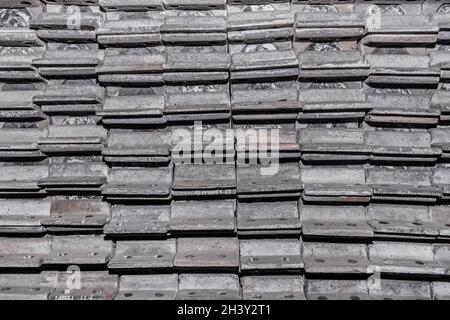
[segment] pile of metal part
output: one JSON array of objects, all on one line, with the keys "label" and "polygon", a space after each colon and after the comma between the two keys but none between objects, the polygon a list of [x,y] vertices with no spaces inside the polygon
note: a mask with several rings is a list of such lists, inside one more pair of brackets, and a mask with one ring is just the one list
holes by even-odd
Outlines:
[{"label": "pile of metal part", "polygon": [[[0,5],[0,299],[450,299],[450,1],[217,0],[1,0]],[[241,132],[277,132],[276,145],[236,139]],[[210,153],[208,136],[224,137],[223,153]],[[204,133],[199,143],[183,140],[199,127]],[[179,162],[179,149],[189,150]],[[267,171],[276,159],[277,171]]]}]

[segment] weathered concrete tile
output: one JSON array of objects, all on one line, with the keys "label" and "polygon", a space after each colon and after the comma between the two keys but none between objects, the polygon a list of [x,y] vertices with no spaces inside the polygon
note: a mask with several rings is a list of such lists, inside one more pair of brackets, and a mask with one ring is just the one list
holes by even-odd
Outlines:
[{"label": "weathered concrete tile", "polygon": [[0,200],[0,233],[5,234],[19,234],[44,233],[46,230],[42,224],[44,220],[50,216],[51,201],[19,200]]},{"label": "weathered concrete tile", "polygon": [[108,170],[107,166],[101,162],[68,162],[64,163],[55,163],[50,165],[48,177],[39,179],[39,186],[43,188],[47,191],[59,193],[72,192],[80,192],[97,193],[100,191],[100,187],[104,184]]},{"label": "weathered concrete tile", "polygon": [[106,11],[118,11],[116,10],[125,11],[144,11],[159,10],[163,10],[163,0],[130,0],[125,3],[120,0],[98,0],[100,7]]},{"label": "weathered concrete tile", "polygon": [[6,129],[2,128],[0,132],[0,159],[3,161],[14,161],[16,162],[22,160],[39,160],[46,157],[40,151],[38,145],[38,140],[43,137],[47,137],[48,131],[45,129],[34,128],[20,129]]},{"label": "weathered concrete tile", "polygon": [[210,53],[194,53],[189,52],[185,53],[169,53],[167,56],[167,61],[164,66],[164,81],[169,84],[194,84],[217,83],[223,83],[227,82],[229,78],[230,58],[227,53],[218,53],[214,52]]},{"label": "weathered concrete tile", "polygon": [[378,167],[368,169],[367,174],[367,182],[373,189],[373,195],[372,199],[377,200],[385,200],[401,202],[406,202],[404,201],[430,203],[435,202],[437,198],[441,196],[441,192],[439,188],[431,185],[432,172],[429,168],[409,169]]},{"label": "weathered concrete tile", "polygon": [[110,209],[108,204],[99,200],[53,200],[51,203],[50,215],[42,219],[42,225],[46,227],[47,230],[54,232],[70,232],[71,230],[82,231],[103,231],[103,225],[109,220],[110,214]]},{"label": "weathered concrete tile", "polygon": [[112,255],[113,245],[112,241],[105,240],[103,236],[90,236],[92,235],[81,236],[75,235],[77,236],[55,236],[52,238],[51,251],[44,259],[43,264],[60,265],[105,265]]},{"label": "weathered concrete tile", "polygon": [[448,199],[450,194],[450,168],[448,167],[438,167],[433,169],[433,173],[432,182],[433,186],[439,187],[442,191],[442,198],[444,199]]},{"label": "weathered concrete tile", "polygon": [[368,259],[367,254],[367,248],[365,244],[341,243],[303,242],[302,257],[304,261],[306,273],[333,274],[369,274],[373,273],[373,269],[371,263]]},{"label": "weathered concrete tile", "polygon": [[38,37],[47,41],[68,42],[95,42],[96,38],[96,33],[95,31],[101,22],[102,16],[98,6],[91,6],[86,10],[80,10],[79,22],[80,26],[79,28],[74,28],[68,21],[72,20],[71,11],[65,6],[48,6],[46,11],[44,11],[30,21],[30,27],[36,29]]},{"label": "weathered concrete tile", "polygon": [[226,0],[191,0],[188,2],[180,0],[163,0],[164,6],[167,10],[219,10],[225,8]]},{"label": "weathered concrete tile", "polygon": [[116,205],[111,208],[111,218],[104,228],[104,233],[120,236],[135,235],[165,235],[168,230],[168,226],[170,222],[170,207],[165,205],[152,206],[148,205],[137,206],[131,205]]},{"label": "weathered concrete tile", "polygon": [[305,292],[308,300],[368,300],[370,299],[365,280],[332,280],[312,279],[308,279],[306,282]]},{"label": "weathered concrete tile", "polygon": [[25,196],[34,194],[43,196],[45,193],[38,184],[38,181],[47,177],[49,173],[49,168],[45,165],[13,165],[9,166],[2,166],[2,175],[0,179],[0,196],[5,197],[18,196],[20,195]]},{"label": "weathered concrete tile", "polygon": [[371,148],[364,143],[364,132],[360,129],[335,128],[331,129],[323,128],[305,128],[298,131],[300,148],[303,161],[320,162],[340,161],[357,162],[368,160]]},{"label": "weathered concrete tile", "polygon": [[280,163],[277,172],[272,172],[270,167],[259,165],[237,165],[237,186],[238,198],[265,198],[268,194],[272,197],[298,197],[302,188],[302,184],[300,178],[300,170],[297,163]]},{"label": "weathered concrete tile", "polygon": [[423,130],[396,131],[384,130],[378,130],[374,131],[365,131],[365,137],[366,143],[372,147],[371,156],[371,160],[379,161],[422,162],[436,162],[441,153],[440,149],[431,147],[431,136],[427,131]]},{"label": "weathered concrete tile", "polygon": [[[146,12],[141,15],[133,14],[129,14],[122,12],[112,15],[107,15],[107,19],[103,23],[97,30],[97,42],[106,46],[128,46],[140,44],[151,45],[161,45],[161,26],[163,22],[163,17],[159,17],[159,13],[153,14]],[[116,3],[118,6],[106,8],[107,9],[117,8],[125,4]],[[129,1],[126,5],[133,5]]]},{"label": "weathered concrete tile", "polygon": [[139,131],[117,131],[111,130],[110,129],[106,147],[102,149],[102,153],[106,162],[117,164],[131,164],[129,163],[144,164],[150,163],[161,164],[167,164],[170,160],[169,155],[170,155],[169,151],[171,140],[171,135],[170,131],[163,130],[159,131],[147,131],[143,132]]},{"label": "weathered concrete tile", "polygon": [[[450,110],[450,104],[449,102],[450,92],[442,90],[435,90],[432,95],[431,102],[431,108],[436,110],[436,112],[440,114],[440,121],[447,122],[449,121],[450,117],[449,118]],[[430,130],[430,132],[433,137],[433,131]],[[435,129],[433,129],[439,132],[441,130]],[[445,131],[445,127],[441,129]]]},{"label": "weathered concrete tile", "polygon": [[450,152],[450,130],[444,127],[440,128],[433,128],[429,129],[429,131],[431,135],[431,141],[430,143],[432,147],[441,149],[442,151],[441,158],[446,159],[450,158],[449,150]]},{"label": "weathered concrete tile", "polygon": [[[0,78],[3,82],[16,81],[42,81],[43,79],[39,74],[38,69],[32,65],[33,58],[34,59],[42,56],[43,52],[42,48],[38,47],[22,47],[23,44],[32,45],[42,45],[36,35],[34,31],[28,30],[21,31],[20,29],[0,29],[1,43],[6,46],[7,46],[0,57]],[[8,45],[13,45],[12,47],[8,47]],[[6,42],[2,40],[6,38]],[[20,47],[14,47],[18,45]]]},{"label": "weathered concrete tile", "polygon": [[165,55],[151,52],[146,48],[114,48],[110,50],[105,50],[105,55],[102,64],[95,68],[100,83],[115,84],[119,85],[123,84],[130,85],[143,84],[143,83],[155,85],[163,83],[163,70],[166,59]]},{"label": "weathered concrete tile", "polygon": [[310,40],[315,41],[324,41],[344,38],[351,39],[357,39],[362,37],[366,23],[364,18],[353,13],[341,12],[297,12],[295,15],[295,40],[298,41]]},{"label": "weathered concrete tile", "polygon": [[292,50],[280,50],[276,51],[266,51],[246,53],[236,53],[231,56],[231,81],[253,81],[257,79],[261,80],[274,78],[277,79],[296,79],[298,76],[298,65],[299,63],[295,54]]},{"label": "weathered concrete tile", "polygon": [[327,51],[326,53],[319,51],[302,51],[298,52],[298,57],[300,69],[299,72],[299,79],[303,80],[331,80],[335,81],[340,79],[342,80],[349,79],[353,80],[358,79],[362,80],[369,75],[369,64],[365,61],[361,52],[356,50],[345,50],[341,51]]},{"label": "weathered concrete tile", "polygon": [[349,237],[354,238],[371,238],[373,235],[373,229],[366,221],[366,209],[362,206],[344,206],[340,205],[336,206],[316,205],[303,205],[299,207],[302,224],[302,232],[304,236],[319,237],[333,237],[345,238]]},{"label": "weathered concrete tile", "polygon": [[228,40],[232,43],[262,43],[273,42],[281,40],[289,41],[293,36],[293,15],[287,10],[270,10],[268,11],[254,11],[228,12],[227,19]]},{"label": "weathered concrete tile", "polygon": [[46,271],[36,274],[4,274],[0,275],[0,300],[47,300],[50,293],[56,287],[58,275],[58,272],[54,271]]},{"label": "weathered concrete tile", "polygon": [[170,199],[170,189],[172,178],[172,166],[167,167],[151,168],[113,168],[109,173],[106,184],[102,187],[102,195],[106,196],[107,199],[116,200],[130,199],[143,200],[166,200]]},{"label": "weathered concrete tile", "polygon": [[[70,4],[83,6],[89,4],[93,6],[97,6],[99,1],[97,0],[69,0],[68,2],[65,0],[41,0],[41,2],[47,6],[49,11],[53,12],[58,9],[61,5],[66,4]],[[90,4],[89,1],[93,1]]]},{"label": "weathered concrete tile", "polygon": [[367,217],[369,225],[374,228],[374,232],[377,234],[394,235],[401,235],[405,237],[412,236],[436,236],[439,234],[439,230],[438,226],[431,222],[427,206],[415,205],[416,206],[407,205],[385,204],[374,204],[369,205],[367,212]]},{"label": "weathered concrete tile", "polygon": [[[394,4],[378,4],[349,1],[318,1],[182,0],[54,0],[3,0],[0,11],[0,91],[0,158],[2,165],[0,216],[0,264],[0,299],[115,299],[147,299],[304,299],[444,299],[450,297],[450,287],[439,278],[448,274],[450,217],[446,203],[450,195],[450,173],[448,165],[450,107],[447,81],[450,77],[450,62],[446,44],[450,40],[449,7],[446,3],[416,1]],[[176,129],[191,129],[195,120],[204,121],[204,129],[218,129],[222,135],[226,129],[279,129],[279,169],[277,175],[263,175],[261,165],[246,167],[241,163],[222,165],[203,157],[201,165],[177,165],[174,173],[172,148],[180,143],[169,138]],[[109,267],[117,272],[166,270],[169,274],[124,275],[120,278],[107,272],[39,272],[40,268],[59,268],[63,265],[80,264],[103,269],[114,255]],[[226,151],[247,158],[273,149],[252,143],[237,143],[233,141]],[[70,28],[71,4],[81,7],[81,29]],[[174,270],[192,272],[235,272],[231,274],[171,274]],[[173,233],[188,236],[207,235],[214,237],[166,239]],[[370,10],[381,10],[380,25],[374,25]],[[117,248],[102,236],[87,235],[102,232],[117,239]],[[80,275],[82,288],[73,290],[71,284]],[[233,232],[246,239],[216,237]],[[162,262],[158,249],[171,256]],[[364,243],[375,237],[366,252]],[[306,268],[307,277],[296,275]],[[301,230],[307,242],[298,239]],[[168,205],[173,193],[176,201]],[[54,234],[40,238],[46,232]]]},{"label": "weathered concrete tile", "polygon": [[34,96],[42,94],[44,88],[39,88],[39,86],[19,85],[5,85],[1,86],[0,97],[0,119],[3,121],[9,121],[28,122],[41,121],[46,119],[46,115],[32,103]]},{"label": "weathered concrete tile", "polygon": [[378,279],[377,285],[375,282],[368,285],[369,290],[369,294],[372,299],[381,300],[431,300],[431,283],[427,281],[396,280],[390,279]]},{"label": "weathered concrete tile", "polygon": [[40,268],[44,260],[51,252],[51,239],[47,236],[42,238],[2,238],[0,242],[0,268],[15,268],[19,269],[28,268]]},{"label": "weathered concrete tile", "polygon": [[335,119],[362,119],[373,106],[367,102],[366,93],[362,89],[344,88],[313,89],[299,90],[299,100],[303,105],[302,113],[298,115],[299,120],[304,121],[330,120],[335,121]]},{"label": "weathered concrete tile", "polygon": [[371,261],[375,267],[375,271],[383,273],[400,275],[403,274],[409,275],[413,274],[426,275],[441,275],[445,274],[445,268],[434,260],[433,245],[418,243],[406,243],[382,241],[375,241],[369,245],[369,256]]},{"label": "weathered concrete tile", "polygon": [[297,201],[284,201],[282,202],[239,202],[237,209],[237,226],[239,235],[257,235],[262,234],[266,235],[275,234],[300,234],[301,225]]},{"label": "weathered concrete tile", "polygon": [[443,282],[438,281],[434,281],[433,283],[432,281],[432,286],[433,298],[439,300],[449,300],[450,298],[450,284],[447,282],[441,281]]},{"label": "weathered concrete tile", "polygon": [[389,124],[393,125],[404,124],[408,124],[412,126],[422,125],[429,126],[437,124],[439,120],[440,112],[438,109],[431,107],[431,98],[429,95],[419,94],[411,94],[405,95],[394,93],[389,93],[388,92],[381,94],[368,94],[368,100],[373,105],[373,109],[369,112],[365,118],[365,121],[371,124]]},{"label": "weathered concrete tile", "polygon": [[300,159],[300,152],[295,128],[288,124],[257,124],[243,125],[234,125],[236,140],[236,146],[238,162],[244,160],[249,163],[256,158],[260,164],[265,164],[271,161],[277,155],[280,161],[294,161]]},{"label": "weathered concrete tile", "polygon": [[430,68],[430,60],[428,56],[400,54],[391,54],[387,55],[381,54],[369,54],[365,56],[371,67],[370,75],[365,82],[371,85],[388,85],[431,86],[435,85],[439,82],[440,76],[440,70]]},{"label": "weathered concrete tile", "polygon": [[450,246],[447,244],[435,244],[434,247],[434,255],[435,261],[442,265],[445,269],[446,270],[446,274],[450,274]]},{"label": "weathered concrete tile", "polygon": [[236,174],[234,165],[224,164],[181,164],[175,166],[174,177],[172,188],[173,197],[193,197],[216,196],[230,197],[236,193]]},{"label": "weathered concrete tile", "polygon": [[386,167],[375,167],[368,170],[367,179],[367,183],[378,184],[391,184],[408,185],[423,186],[427,186],[431,185],[431,177],[432,171],[428,169],[418,169],[414,170],[408,169],[409,170],[401,169],[394,169]]},{"label": "weathered concrete tile", "polygon": [[441,206],[430,206],[429,209],[429,213],[431,221],[439,230],[439,237],[443,237],[445,238],[450,236],[450,207],[446,206],[447,205],[443,205]]},{"label": "weathered concrete tile", "polygon": [[53,155],[64,154],[62,155],[83,154],[98,154],[103,149],[107,135],[107,131],[102,127],[95,125],[50,125],[48,128],[48,135],[44,137],[39,138],[39,148],[43,153]]},{"label": "weathered concrete tile", "polygon": [[279,89],[233,89],[231,97],[232,104],[231,106],[233,113],[232,115],[234,122],[242,122],[247,123],[255,121],[276,120],[288,121],[291,122],[296,121],[298,113],[302,109],[302,105],[298,100],[297,88],[281,88]]},{"label": "weathered concrete tile", "polygon": [[[437,43],[439,26],[427,16],[419,15],[380,15],[377,20],[378,24],[368,23],[367,33],[361,42],[365,45],[374,46],[388,46],[393,45],[400,46],[431,45]],[[379,24],[379,28],[375,26]]]},{"label": "weathered concrete tile", "polygon": [[58,278],[56,289],[50,294],[49,299],[52,300],[112,300],[118,292],[118,276],[109,274],[105,271],[82,271],[80,274],[80,279],[81,289],[73,289],[69,288],[68,284],[73,285],[74,273],[69,271],[67,272],[60,272]]},{"label": "weathered concrete tile", "polygon": [[3,4],[2,2],[2,7],[5,8],[24,8],[33,6],[38,6],[42,5],[41,0],[30,0],[29,3],[23,3],[19,1],[15,0],[5,0]]},{"label": "weathered concrete tile", "polygon": [[166,104],[164,110],[164,115],[170,123],[183,123],[197,121],[203,121],[207,123],[213,122],[228,121],[231,114],[230,97],[228,92],[190,92],[186,93],[166,93]]},{"label": "weathered concrete tile", "polygon": [[104,98],[104,88],[94,85],[69,85],[71,84],[60,85],[55,83],[48,86],[42,94],[34,96],[33,101],[36,105],[40,106],[43,112],[50,115],[65,114],[93,113],[96,110],[100,108]]},{"label": "weathered concrete tile", "polygon": [[[162,41],[167,45],[216,45],[225,44],[227,39],[226,28],[226,16],[212,16],[185,15],[181,16],[165,16],[164,23],[161,27]],[[177,1],[182,4],[185,2]],[[181,5],[177,4],[175,5],[178,7]]]},{"label": "weathered concrete tile", "polygon": [[45,53],[42,58],[37,58],[32,61],[34,66],[38,67],[39,73],[46,78],[57,77],[91,77],[96,75],[95,71],[95,67],[99,62],[101,57],[97,45],[77,44],[49,44]]}]

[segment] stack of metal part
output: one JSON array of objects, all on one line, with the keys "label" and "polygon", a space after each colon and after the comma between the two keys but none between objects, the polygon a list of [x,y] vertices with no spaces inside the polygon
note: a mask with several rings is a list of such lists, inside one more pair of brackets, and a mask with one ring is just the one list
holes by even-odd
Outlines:
[{"label": "stack of metal part", "polygon": [[[0,4],[0,299],[449,299],[450,294],[450,1],[210,0],[3,0]],[[276,133],[278,138],[270,138],[270,146],[238,137],[244,133]],[[210,137],[223,137],[223,153],[211,152]]]}]

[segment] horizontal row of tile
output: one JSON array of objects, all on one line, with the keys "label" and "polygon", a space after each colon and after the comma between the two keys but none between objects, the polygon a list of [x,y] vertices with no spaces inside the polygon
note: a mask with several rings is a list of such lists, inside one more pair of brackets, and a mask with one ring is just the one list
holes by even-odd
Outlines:
[{"label": "horizontal row of tile", "polygon": [[88,266],[105,266],[120,273],[134,271],[166,272],[174,269],[180,271],[201,271],[218,272],[226,270],[244,273],[287,273],[304,271],[308,274],[333,274],[348,275],[371,274],[375,273],[412,276],[442,276],[450,275],[450,244],[440,243],[424,243],[381,241],[374,241],[368,244],[354,243],[307,242],[293,238],[289,239],[239,239],[232,237],[212,238],[208,237],[196,238],[183,238],[159,240],[118,240],[114,242],[97,235],[79,235],[75,236],[47,236],[40,238],[1,238],[0,247],[0,268],[9,269],[38,268],[52,266],[60,267],[73,265]]},{"label": "horizontal row of tile", "polygon": [[[324,163],[342,161],[349,163],[361,162],[396,163],[426,163],[447,162],[450,150],[450,127],[443,127],[428,129],[398,129],[348,128],[343,127],[327,128],[308,127],[296,129],[293,125],[235,125],[233,129],[220,126],[196,127],[192,128],[188,126],[148,131],[109,129],[93,124],[91,125],[50,125],[46,128],[0,129],[0,158],[6,162],[39,161],[47,157],[92,155],[103,156],[103,161],[110,164],[139,163],[143,164],[158,163],[169,163],[172,159],[179,160],[181,151],[186,153],[186,158],[196,151],[209,152],[210,161],[220,162],[224,157],[233,160],[246,154],[257,154],[271,157],[270,152],[278,152],[278,158],[285,160]],[[201,137],[194,141],[193,137],[200,132]],[[261,130],[269,136],[261,138]],[[212,147],[212,136],[216,139]]]},{"label": "horizontal row of tile", "polygon": [[211,235],[237,233],[239,237],[263,236],[292,236],[301,234],[305,237],[344,239],[350,237],[355,240],[376,238],[419,239],[426,241],[437,239],[446,241],[450,239],[450,206],[436,206],[381,204],[371,204],[367,207],[362,206],[298,205],[297,201],[267,202],[240,202],[236,205],[234,200],[173,201],[170,205],[110,205],[99,200],[30,200],[0,200],[0,233],[4,235],[55,233],[102,233],[115,237],[164,237],[172,235],[192,234]]},{"label": "horizontal row of tile", "polygon": [[285,299],[300,300],[309,299],[313,300],[342,299],[360,300],[365,299],[449,299],[449,285],[445,282],[407,281],[380,279],[378,287],[374,285],[372,280],[325,280],[305,279],[301,276],[280,275],[272,276],[244,276],[240,278],[233,274],[188,274],[124,275],[119,277],[102,272],[79,272],[81,283],[80,289],[67,290],[67,282],[75,274],[62,272],[43,272],[39,274],[7,274],[0,276],[0,299],[46,299],[77,300],[115,299],[119,300],[134,299],[148,300],[195,299],[229,299],[272,300]]},{"label": "horizontal row of tile", "polygon": [[44,196],[48,193],[53,194],[81,193],[94,195],[100,193],[108,200],[116,201],[145,200],[165,200],[197,197],[202,198],[227,198],[252,199],[302,197],[304,201],[333,202],[350,202],[363,203],[371,201],[400,201],[433,203],[439,199],[447,200],[449,195],[450,168],[445,167],[429,168],[342,166],[300,166],[296,163],[283,163],[273,162],[268,166],[262,165],[234,164],[180,164],[163,167],[117,167],[109,168],[105,163],[98,161],[72,161],[65,162],[53,162],[49,165],[12,165],[2,166],[2,175],[0,179],[0,197],[25,197]]},{"label": "horizontal row of tile", "polygon": [[49,271],[36,274],[6,274],[0,275],[0,299],[5,300],[20,299],[47,300],[109,300],[113,299],[120,300],[134,299],[145,300],[171,300],[175,299],[190,300],[213,300],[217,299],[234,300],[244,299],[249,300],[331,300],[404,299],[421,300],[440,299],[445,300],[450,298],[450,286],[447,282],[380,279],[352,280],[309,279],[299,275],[244,276],[240,277],[234,274],[179,274],[131,275],[118,276],[99,271],[95,272],[84,271],[80,272],[55,272]]}]

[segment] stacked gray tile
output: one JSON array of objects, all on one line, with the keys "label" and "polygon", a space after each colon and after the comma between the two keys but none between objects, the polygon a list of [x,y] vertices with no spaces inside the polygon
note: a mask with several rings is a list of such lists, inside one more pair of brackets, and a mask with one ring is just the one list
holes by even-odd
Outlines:
[{"label": "stacked gray tile", "polygon": [[[3,0],[0,5],[0,265],[0,299],[355,299],[450,299],[450,25],[450,1],[196,0]],[[273,175],[263,174],[270,148],[227,136],[224,154],[208,154],[208,142],[181,141],[179,133],[208,128],[219,134],[249,130],[279,130],[279,170]],[[181,159],[177,156],[180,145],[194,150]]]}]

